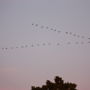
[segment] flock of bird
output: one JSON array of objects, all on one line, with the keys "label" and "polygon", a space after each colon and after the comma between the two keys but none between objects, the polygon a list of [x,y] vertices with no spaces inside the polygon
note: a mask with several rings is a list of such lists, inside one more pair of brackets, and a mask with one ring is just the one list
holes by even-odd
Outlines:
[{"label": "flock of bird", "polygon": [[[10,48],[10,50],[22,48],[29,48],[32,47],[30,48],[36,47],[45,46],[49,46],[53,45],[57,46],[61,46],[61,42],[51,43],[53,42],[43,42],[41,43],[34,43],[28,44],[17,46],[6,47],[2,47],[1,50],[9,50]],[[84,40],[86,37],[82,35],[77,34],[72,32],[64,32],[64,34],[69,35],[73,37],[74,37],[82,39],[81,43],[80,41],[77,41],[75,42],[72,44],[81,45],[85,44]],[[33,23],[32,24],[33,27],[41,29],[41,30],[44,29],[56,32],[58,34],[62,32],[60,28],[60,30],[55,29],[51,27],[37,24]],[[73,43],[69,41],[64,44],[66,44],[70,45]],[[88,42],[86,42],[90,44],[90,38],[86,38],[88,39]]]},{"label": "flock of bird", "polygon": [[[40,25],[39,27],[39,24],[36,24],[32,23],[32,26],[37,27],[41,28],[39,29],[44,29],[44,28],[58,33],[61,33],[62,31],[52,28],[48,26]],[[86,37],[82,35],[81,37],[79,34],[77,34],[70,32],[65,32],[65,34],[74,36],[75,37],[84,39]]]}]

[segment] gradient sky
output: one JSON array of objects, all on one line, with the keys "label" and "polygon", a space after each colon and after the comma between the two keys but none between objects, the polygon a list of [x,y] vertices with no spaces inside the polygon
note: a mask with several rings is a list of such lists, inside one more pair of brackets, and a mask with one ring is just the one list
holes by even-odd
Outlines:
[{"label": "gradient sky", "polygon": [[52,81],[53,81],[54,76],[58,75],[63,78],[66,82],[68,81],[76,83],[78,85],[77,89],[80,90],[90,90],[90,44],[90,40],[87,38],[90,38],[90,0],[0,0],[0,90],[30,90],[31,86],[40,86],[46,83],[44,82],[48,79]]}]

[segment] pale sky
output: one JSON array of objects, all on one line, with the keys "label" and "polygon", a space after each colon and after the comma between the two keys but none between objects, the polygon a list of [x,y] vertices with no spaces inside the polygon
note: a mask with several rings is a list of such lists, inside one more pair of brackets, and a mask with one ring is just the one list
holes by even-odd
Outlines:
[{"label": "pale sky", "polygon": [[47,79],[53,81],[53,78],[57,75],[61,77],[67,82],[67,81],[75,83],[78,85],[77,88],[79,90],[90,90],[90,0],[0,0],[0,90],[30,90],[31,86],[40,86],[44,84]]}]

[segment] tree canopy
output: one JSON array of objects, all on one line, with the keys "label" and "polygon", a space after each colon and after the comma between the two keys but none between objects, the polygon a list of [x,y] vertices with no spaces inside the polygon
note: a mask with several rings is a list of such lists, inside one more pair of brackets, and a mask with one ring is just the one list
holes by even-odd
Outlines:
[{"label": "tree canopy", "polygon": [[74,83],[68,82],[64,82],[64,81],[61,77],[57,76],[56,76],[54,80],[54,82],[49,81],[51,80],[46,80],[46,85],[42,85],[41,87],[37,87],[33,86],[30,88],[33,90],[78,90],[76,89],[77,85]]}]

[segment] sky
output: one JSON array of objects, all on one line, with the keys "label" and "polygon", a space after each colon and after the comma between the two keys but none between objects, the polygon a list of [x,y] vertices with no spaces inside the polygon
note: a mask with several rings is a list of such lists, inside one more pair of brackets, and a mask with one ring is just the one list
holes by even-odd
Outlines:
[{"label": "sky", "polygon": [[0,90],[31,90],[31,86],[40,86],[44,84],[45,84],[46,80],[48,80],[55,81],[53,80],[55,76],[59,76],[63,78],[66,82],[72,82],[77,84],[77,89],[80,90],[90,90],[90,37],[90,0],[0,0]]}]

